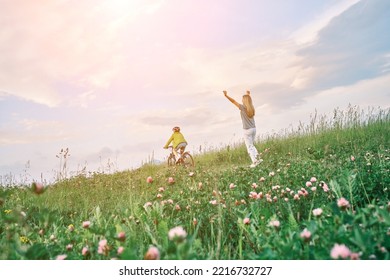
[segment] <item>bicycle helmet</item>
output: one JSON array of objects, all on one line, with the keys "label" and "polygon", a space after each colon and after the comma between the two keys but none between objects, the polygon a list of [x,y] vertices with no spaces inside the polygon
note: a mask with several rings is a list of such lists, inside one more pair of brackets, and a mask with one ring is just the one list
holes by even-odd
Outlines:
[{"label": "bicycle helmet", "polygon": [[173,127],[172,131],[173,130],[175,132],[180,132],[180,127],[177,126]]}]

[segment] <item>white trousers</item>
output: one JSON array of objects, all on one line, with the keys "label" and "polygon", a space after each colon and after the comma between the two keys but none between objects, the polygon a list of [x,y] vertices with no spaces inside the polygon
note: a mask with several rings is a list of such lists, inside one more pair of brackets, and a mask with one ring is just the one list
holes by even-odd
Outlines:
[{"label": "white trousers", "polygon": [[244,139],[247,149],[249,155],[251,159],[252,163],[255,163],[257,159],[258,155],[258,152],[254,144],[256,133],[256,128],[251,128],[247,129],[244,129]]}]

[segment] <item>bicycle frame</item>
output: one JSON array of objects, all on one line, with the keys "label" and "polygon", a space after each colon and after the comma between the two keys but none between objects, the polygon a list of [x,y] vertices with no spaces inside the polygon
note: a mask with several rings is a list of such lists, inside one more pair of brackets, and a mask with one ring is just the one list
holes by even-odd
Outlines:
[{"label": "bicycle frame", "polygon": [[176,159],[175,155],[173,151],[173,147],[171,146],[167,147],[170,149],[170,154],[168,157],[168,166],[170,166],[181,165],[185,167],[189,167],[194,166],[194,161],[191,155],[188,151],[184,151],[185,147],[184,149],[178,149],[181,151],[177,151],[179,156],[179,159]]}]

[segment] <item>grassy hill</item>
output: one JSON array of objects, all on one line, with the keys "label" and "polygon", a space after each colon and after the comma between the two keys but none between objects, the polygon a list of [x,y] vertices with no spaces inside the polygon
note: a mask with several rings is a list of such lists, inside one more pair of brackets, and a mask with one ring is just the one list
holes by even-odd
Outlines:
[{"label": "grassy hill", "polygon": [[389,110],[363,111],[351,106],[346,112],[335,110],[333,116],[313,116],[310,124],[300,126],[295,130],[260,138],[256,144],[264,161],[254,169],[249,168],[249,158],[243,145],[227,146],[195,156],[195,168],[169,168],[164,164],[159,165],[147,164],[138,169],[112,174],[94,174],[88,177],[80,175],[48,186],[41,192],[39,183],[27,188],[1,188],[0,193],[0,259],[145,259],[330,259],[334,258],[359,259],[390,259],[390,192],[390,117]]}]

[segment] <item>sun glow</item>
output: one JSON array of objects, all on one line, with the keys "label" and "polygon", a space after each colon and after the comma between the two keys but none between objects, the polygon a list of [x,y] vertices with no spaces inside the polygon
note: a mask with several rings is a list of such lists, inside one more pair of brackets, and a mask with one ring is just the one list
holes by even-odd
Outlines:
[{"label": "sun glow", "polygon": [[116,17],[126,16],[135,17],[141,14],[146,13],[152,13],[158,9],[164,1],[153,1],[150,3],[145,3],[144,1],[136,0],[107,0],[103,2],[101,7],[106,13]]}]

